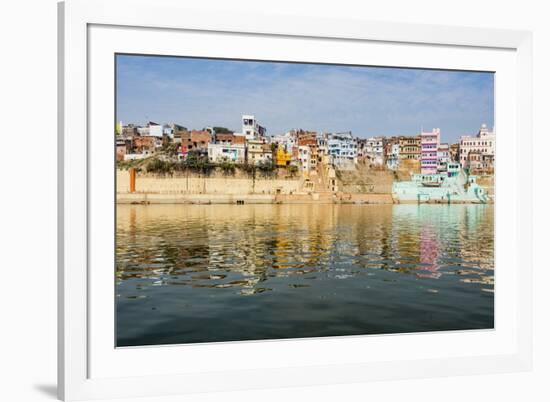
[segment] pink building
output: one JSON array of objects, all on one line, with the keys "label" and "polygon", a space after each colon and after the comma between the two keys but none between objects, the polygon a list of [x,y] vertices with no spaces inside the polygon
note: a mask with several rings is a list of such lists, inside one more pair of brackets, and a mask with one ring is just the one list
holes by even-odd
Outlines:
[{"label": "pink building", "polygon": [[440,143],[440,128],[435,128],[430,132],[421,132],[421,174],[430,174],[437,173],[438,159],[438,150]]}]

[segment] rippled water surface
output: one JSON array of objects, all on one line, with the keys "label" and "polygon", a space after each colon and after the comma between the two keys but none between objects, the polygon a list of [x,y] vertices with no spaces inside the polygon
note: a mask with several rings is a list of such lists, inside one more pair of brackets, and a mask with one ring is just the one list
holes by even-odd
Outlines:
[{"label": "rippled water surface", "polygon": [[117,346],[126,346],[305,337],[493,328],[494,278],[493,206],[487,205],[150,205],[146,206],[118,205],[117,210],[116,284],[116,312]]}]

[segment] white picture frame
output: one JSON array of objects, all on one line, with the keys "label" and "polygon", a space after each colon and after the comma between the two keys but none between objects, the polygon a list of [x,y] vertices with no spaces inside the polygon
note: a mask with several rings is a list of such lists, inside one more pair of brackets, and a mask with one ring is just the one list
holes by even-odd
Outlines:
[{"label": "white picture frame", "polygon": [[[177,0],[69,0],[59,4],[59,190],[59,234],[58,390],[60,399],[73,400],[104,398],[156,396],[182,393],[276,387],[530,370],[532,358],[531,323],[531,276],[532,202],[531,155],[532,37],[530,32],[348,20],[328,20],[272,15],[213,14],[199,9],[190,9]],[[113,123],[113,111],[108,99],[113,90],[109,55],[123,51],[165,54],[174,54],[179,43],[189,43],[195,54],[246,57],[228,47],[217,49],[203,39],[204,35],[226,42],[245,41],[255,53],[249,58],[293,60],[292,52],[306,41],[313,47],[332,49],[322,60],[346,63],[352,48],[361,46],[369,50],[373,64],[402,65],[435,68],[480,69],[496,71],[497,123],[501,140],[497,153],[508,156],[497,161],[497,190],[499,199],[497,212],[496,285],[496,324],[493,332],[464,332],[368,337],[338,337],[320,340],[250,342],[117,350],[109,345],[113,325],[107,312],[115,304],[102,275],[92,268],[97,261],[112,256],[112,246],[96,247],[113,227],[108,209],[113,200],[102,195],[97,183],[105,184],[107,197],[111,190],[112,166],[105,162],[96,131]],[[388,355],[369,359],[354,351],[366,350],[370,347]],[[196,370],[180,370],[175,355],[194,363]],[[420,345],[435,345],[435,351],[421,350],[410,353],[411,340]],[[270,353],[271,358],[266,364],[242,356]],[[158,362],[165,362],[163,370],[143,370],[136,365],[137,360],[156,368]],[[317,61],[321,56],[311,53],[303,56],[305,61]],[[444,351],[449,343],[463,343],[450,353]],[[295,357],[292,361],[284,351],[291,351]],[[259,46],[253,42],[269,43],[273,46]],[[414,49],[415,55],[407,56],[407,49]],[[413,60],[424,57],[422,66]],[[100,300],[99,293],[108,295]],[[516,147],[520,139],[524,146]]]}]

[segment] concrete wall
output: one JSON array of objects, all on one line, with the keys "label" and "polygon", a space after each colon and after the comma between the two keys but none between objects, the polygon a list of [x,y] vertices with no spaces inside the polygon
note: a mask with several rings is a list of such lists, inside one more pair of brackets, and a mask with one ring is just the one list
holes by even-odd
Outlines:
[{"label": "concrete wall", "polygon": [[[218,194],[229,195],[252,194],[277,194],[279,189],[279,194],[289,194],[298,192],[300,187],[300,182],[298,179],[290,180],[280,179],[250,178],[214,175],[210,177],[203,177],[190,173],[189,175],[181,174],[170,176],[137,173],[136,178],[136,193],[165,194]],[[117,193],[121,194],[125,194],[129,192],[129,173],[125,170],[117,170]]]}]

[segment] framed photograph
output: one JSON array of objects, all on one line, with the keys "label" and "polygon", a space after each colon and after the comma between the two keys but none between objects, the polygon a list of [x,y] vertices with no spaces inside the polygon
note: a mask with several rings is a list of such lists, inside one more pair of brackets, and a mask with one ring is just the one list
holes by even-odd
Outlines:
[{"label": "framed photograph", "polygon": [[184,7],[179,1],[71,0],[59,4],[59,397],[65,400],[153,396],[184,393],[530,370],[531,364],[531,36],[530,32],[268,15],[215,13]]}]

